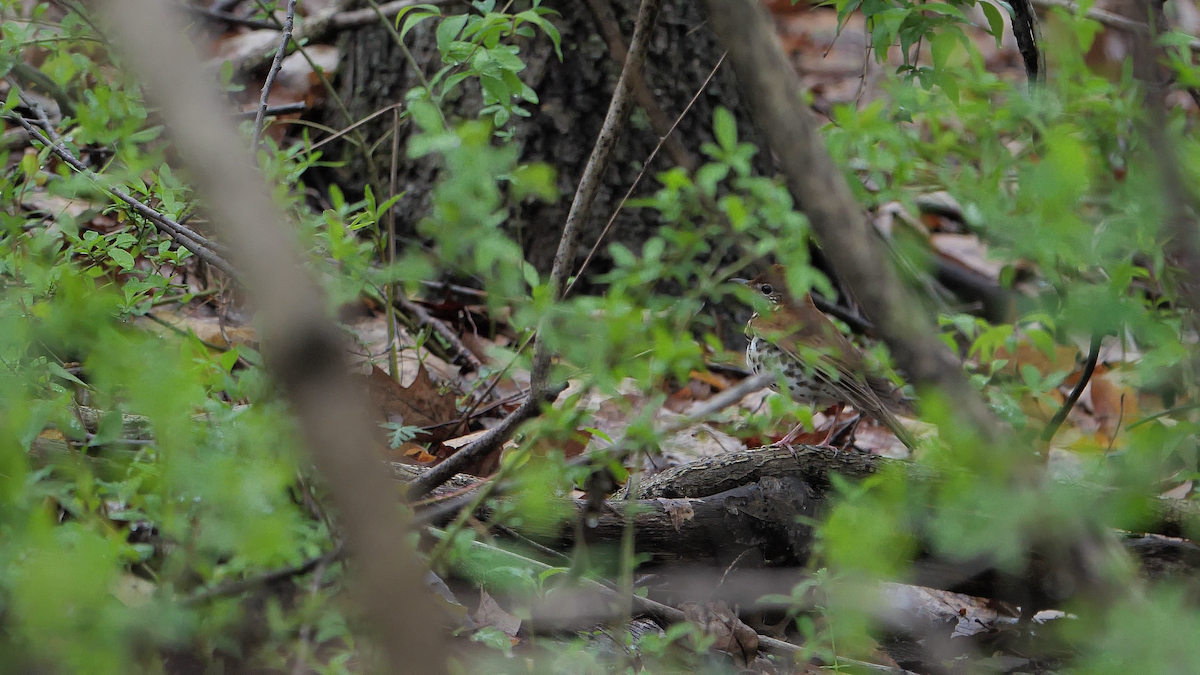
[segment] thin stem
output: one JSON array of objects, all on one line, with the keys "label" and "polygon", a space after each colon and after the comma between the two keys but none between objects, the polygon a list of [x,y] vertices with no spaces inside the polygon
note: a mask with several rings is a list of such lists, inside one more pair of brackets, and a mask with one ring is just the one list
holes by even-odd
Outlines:
[{"label": "thin stem", "polygon": [[296,5],[296,0],[288,0],[288,3],[280,43],[261,91],[259,109],[255,119],[251,148],[253,153],[257,153],[259,146],[268,104],[269,93],[280,70],[283,58],[292,35]]},{"label": "thin stem", "polygon": [[1048,445],[1078,400],[1090,380],[1098,361],[1102,335],[1098,333],[1093,335],[1088,356],[1080,379],[1062,406],[1045,428],[1041,435],[1041,440]]},{"label": "thin stem", "polygon": [[[395,311],[396,285],[395,281],[390,281],[386,286],[387,300],[386,311],[389,367],[392,378],[400,381],[400,371],[398,363],[396,337]],[[396,197],[399,145],[398,134],[400,122],[399,110],[393,107],[393,118],[391,159],[389,183],[389,200]],[[396,257],[396,240],[395,203],[388,207],[386,262],[389,266],[394,265]]]}]

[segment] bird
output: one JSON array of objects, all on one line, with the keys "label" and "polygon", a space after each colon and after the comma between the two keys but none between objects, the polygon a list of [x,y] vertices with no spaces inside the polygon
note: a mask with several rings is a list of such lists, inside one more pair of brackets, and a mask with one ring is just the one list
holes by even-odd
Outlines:
[{"label": "bird", "polygon": [[[820,408],[837,407],[830,433],[819,446],[827,447],[837,428],[838,418],[847,403],[861,414],[874,418],[885,426],[910,449],[915,449],[915,437],[895,416],[912,411],[900,391],[889,379],[868,373],[866,357],[814,303],[809,293],[798,301],[786,291],[783,266],[776,265],[753,279],[734,279],[765,297],[768,303],[767,309],[752,316],[747,324],[746,362],[752,373],[773,372],[781,376],[793,400]],[[799,425],[779,443],[791,444],[800,430]]]}]

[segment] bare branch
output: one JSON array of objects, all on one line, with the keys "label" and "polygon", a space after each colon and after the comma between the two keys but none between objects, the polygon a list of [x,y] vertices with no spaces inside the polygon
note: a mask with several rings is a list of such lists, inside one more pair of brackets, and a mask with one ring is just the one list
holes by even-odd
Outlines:
[{"label": "bare branch", "polygon": [[267,109],[269,93],[282,66],[282,61],[290,41],[293,29],[296,6],[296,0],[288,0],[280,43],[261,91],[260,103],[254,126],[251,145],[252,154],[257,153],[260,141]]},{"label": "bare branch", "polygon": [[[31,138],[49,148],[53,153],[78,172],[82,173],[115,198],[129,205],[135,213],[147,219],[159,230],[206,263],[232,277],[236,276],[232,265],[221,255],[214,251],[216,245],[195,232],[143,203],[119,188],[107,186],[98,174],[94,173],[68,150],[57,137],[53,140],[42,134],[23,118],[15,114],[9,114],[5,117],[15,122],[24,128]],[[35,111],[44,120],[46,115],[36,106]]]}]

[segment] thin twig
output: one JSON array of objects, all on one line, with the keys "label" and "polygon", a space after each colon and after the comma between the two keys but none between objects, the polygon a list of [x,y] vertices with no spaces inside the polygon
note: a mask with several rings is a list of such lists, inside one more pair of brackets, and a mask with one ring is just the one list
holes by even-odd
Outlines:
[{"label": "thin twig", "polygon": [[264,20],[239,16],[226,11],[217,10],[194,5],[180,4],[179,9],[198,18],[217,23],[225,23],[230,25],[243,26],[255,29],[276,29],[275,24]]},{"label": "thin twig", "polygon": [[456,333],[444,322],[432,316],[425,308],[410,300],[402,293],[396,295],[395,304],[405,312],[415,317],[420,324],[429,326],[450,344],[456,355],[466,362],[471,369],[478,370],[483,367],[483,363],[463,343]]},{"label": "thin twig", "polygon": [[[275,106],[268,106],[264,114],[270,116],[300,112],[304,112],[309,106],[303,101],[293,103],[283,104]],[[235,119],[242,119],[255,118],[259,113],[258,109],[257,110],[242,111],[234,113]]]},{"label": "thin twig", "polygon": [[[386,310],[389,367],[392,378],[399,381],[400,373],[397,354],[395,309],[396,289],[396,281],[390,281],[386,288],[388,304]],[[389,190],[389,200],[396,197],[398,169],[400,113],[398,109],[393,109],[393,119]],[[387,264],[394,265],[396,257],[396,235],[395,214],[396,206],[394,202],[388,209],[387,220]]]},{"label": "thin twig", "polygon": [[[160,225],[176,239],[175,235],[186,238],[222,257],[228,256],[229,250],[223,245],[202,236],[178,222],[134,199],[130,204],[136,212]],[[50,141],[51,149],[72,167],[83,172],[102,185],[97,174],[91,171],[66,148],[66,144],[56,130],[42,107],[27,97],[18,89],[18,95],[23,104],[34,112],[41,127]],[[29,131],[29,127],[22,118],[19,122]],[[114,195],[125,194],[117,190]]]},{"label": "thin twig", "polygon": [[279,47],[276,52],[261,92],[259,109],[255,121],[251,147],[252,153],[257,153],[259,146],[271,88],[281,68],[282,62],[292,35],[296,5],[296,0],[288,0]]},{"label": "thin twig", "polygon": [[346,127],[323,139],[306,148],[303,152],[310,152],[326,144],[353,132],[359,127],[365,124],[373,119],[390,111],[404,106],[404,102],[398,102],[387,106],[369,114],[361,119],[351,123]]},{"label": "thin twig", "polygon": [[194,605],[214,599],[239,595],[248,591],[274,584],[284,580],[303,575],[320,567],[325,567],[341,559],[346,551],[340,542],[332,550],[294,566],[264,573],[248,578],[230,581],[196,592],[182,601],[186,605]]},{"label": "thin twig", "polygon": [[[1150,34],[1150,27],[1148,23],[1129,18],[1115,13],[1095,8],[1090,8],[1083,14],[1086,18],[1096,21],[1106,26],[1123,30],[1138,34]],[[1074,13],[1079,11],[1079,4],[1065,0],[1029,0],[1033,6],[1045,9],[1058,8]],[[1192,38],[1187,44],[1192,51],[1200,52],[1200,39]]]},{"label": "thin twig", "polygon": [[705,90],[724,61],[726,54],[723,53],[715,66],[690,100],[683,111],[672,124],[666,134],[662,135],[660,139],[646,161],[642,163],[642,167],[598,237],[588,254],[571,281],[563,293],[563,298],[568,295],[579,280],[607,234],[611,229],[624,206],[630,198],[659,151],[681,121],[691,109],[694,103]]},{"label": "thin twig", "polygon": [[[491,396],[501,380],[517,361],[526,348],[532,343],[533,335],[529,334],[503,368],[492,376],[488,386],[481,395],[477,397],[471,407],[459,420],[455,428],[451,433],[451,437],[456,436],[475,415],[480,405]],[[491,409],[502,402],[488,407]],[[528,390],[523,395],[529,395]]]},{"label": "thin twig", "polygon": [[1041,435],[1041,441],[1048,445],[1078,400],[1090,380],[1098,361],[1102,338],[1102,334],[1096,333],[1092,338],[1089,353],[1080,379],[1058,411],[1044,429]]}]

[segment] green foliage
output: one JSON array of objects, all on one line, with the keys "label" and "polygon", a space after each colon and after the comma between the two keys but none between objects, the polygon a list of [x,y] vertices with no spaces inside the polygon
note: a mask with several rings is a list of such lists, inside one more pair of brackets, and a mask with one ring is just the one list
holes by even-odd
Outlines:
[{"label": "green foliage", "polygon": [[513,101],[518,100],[535,105],[539,102],[535,91],[520,80],[518,74],[525,69],[518,46],[501,42],[516,37],[533,38],[537,28],[551,40],[560,59],[562,55],[560,33],[547,17],[558,13],[541,5],[541,0],[533,0],[531,8],[511,15],[506,13],[507,7],[497,12],[495,0],[475,0],[472,5],[480,14],[457,14],[443,17],[441,8],[431,5],[415,5],[401,10],[394,19],[401,38],[423,20],[431,18],[441,19],[436,30],[436,44],[445,65],[429,79],[428,88],[414,89],[407,94],[410,99],[429,98],[439,106],[448,96],[454,96],[459,85],[466,80],[477,80],[480,86],[484,105],[479,116],[490,116],[498,136],[510,138],[512,131],[504,128],[515,116],[528,118],[529,112]]},{"label": "green foliage", "polygon": [[[41,4],[27,21],[0,25],[0,71],[8,73],[34,43],[44,52],[37,69],[74,105],[55,126],[72,152],[96,157],[102,185],[68,170],[40,147],[17,158],[0,149],[0,604],[4,608],[0,652],[15,671],[154,672],[165,649],[195,654],[210,667],[231,654],[263,667],[282,667],[304,633],[325,656],[321,668],[341,673],[363,654],[339,563],[323,568],[312,592],[289,604],[270,598],[221,597],[222,584],[305,562],[329,550],[337,536],[289,419],[250,346],[214,350],[195,335],[152,332],[145,316],[195,300],[201,292],[180,275],[192,256],[103,190],[118,186],[180,222],[198,211],[186,177],[171,172],[169,147],[139,91],[94,32],[89,18],[72,11],[51,25]],[[875,580],[903,579],[918,548],[957,559],[986,554],[1014,574],[1025,568],[1031,547],[1110,527],[1138,528],[1165,481],[1195,478],[1198,426],[1187,372],[1194,348],[1173,300],[1172,273],[1164,259],[1159,188],[1134,129],[1140,120],[1138,91],[1129,77],[1101,78],[1082,61],[1099,26],[1085,18],[1057,11],[1046,25],[1053,78],[1033,93],[986,70],[966,32],[968,3],[837,0],[838,21],[862,11],[878,58],[899,45],[904,63],[886,82],[887,99],[834,109],[825,139],[864,208],[874,208],[938,189],[953,193],[1022,298],[1011,321],[997,325],[950,310],[938,317],[944,342],[964,354],[971,381],[1022,441],[1037,436],[1070,369],[1053,359],[1060,348],[1104,332],[1135,341],[1142,358],[1130,371],[1143,391],[1172,384],[1184,405],[1126,422],[1118,447],[1085,447],[1082,472],[1099,491],[1026,482],[1024,458],[959,424],[953,403],[923,391],[921,415],[940,431],[916,462],[942,479],[916,482],[898,469],[856,484],[835,479],[836,506],[820,526],[819,564],[812,581],[773,601],[789,603],[807,653],[832,663],[869,645]],[[660,172],[655,192],[627,206],[651,211],[664,225],[638,249],[608,243],[612,267],[594,278],[606,292],[557,300],[503,225],[524,201],[559,199],[554,166],[521,163],[512,125],[538,97],[521,79],[523,40],[548,40],[562,57],[553,11],[536,2],[516,14],[485,0],[458,15],[428,4],[408,8],[394,20],[399,39],[430,19],[443,67],[405,98],[402,120],[415,125],[405,155],[440,163],[431,211],[417,228],[429,245],[386,261],[387,214],[398,198],[373,186],[351,197],[331,185],[319,210],[305,196],[308,172],[329,164],[306,141],[259,153],[262,170],[310,253],[307,263],[325,284],[331,310],[359,297],[388,298],[389,286],[453,275],[482,279],[491,311],[506,315],[523,338],[536,331],[558,356],[551,379],[575,381],[580,391],[527,425],[500,465],[516,496],[490,504],[493,524],[551,529],[576,514],[562,498],[603,472],[622,482],[631,475],[626,455],[613,451],[570,462],[561,450],[584,429],[602,439],[587,394],[612,401],[628,419],[621,445],[635,457],[656,452],[662,440],[652,419],[666,388],[717,361],[737,361],[713,335],[715,303],[763,301],[727,279],[767,259],[784,264],[792,293],[833,290],[809,259],[810,229],[780,177],[756,175],[752,161],[763,150],[740,139],[733,113],[717,108],[703,167]],[[1176,588],[1154,587],[1106,609],[1080,608],[1081,620],[1061,632],[1085,672],[1194,669],[1195,609]],[[591,566],[537,567],[464,527],[447,537],[439,565],[482,585],[552,599],[562,584],[622,568],[620,551],[594,551]],[[700,669],[709,639],[687,624],[637,641],[647,670]],[[763,436],[785,417],[811,422],[812,412],[776,395],[758,414],[725,423],[743,437]],[[593,646],[546,644],[551,669],[602,672],[613,667]],[[1200,81],[1181,37],[1165,35],[1170,67],[1183,85]],[[21,208],[42,194],[94,205],[76,217]],[[447,104],[477,87],[482,104],[474,119],[450,119]],[[897,238],[909,283],[922,281],[930,260]],[[508,656],[513,646],[505,634],[485,627],[471,638]],[[1178,150],[1195,183],[1200,145],[1181,133]],[[983,2],[986,30],[999,38],[1003,23],[997,5]],[[415,426],[386,426],[392,448],[414,439]],[[235,643],[251,623],[267,634],[257,646]],[[101,411],[98,424],[84,423],[81,406]],[[1026,358],[1032,351],[1055,365],[1039,369]],[[506,358],[526,367],[528,355],[511,348]],[[919,66],[912,55],[927,44],[930,63]],[[1176,114],[1168,131],[1182,133],[1188,122]],[[1162,281],[1158,298],[1139,289]]]}]

